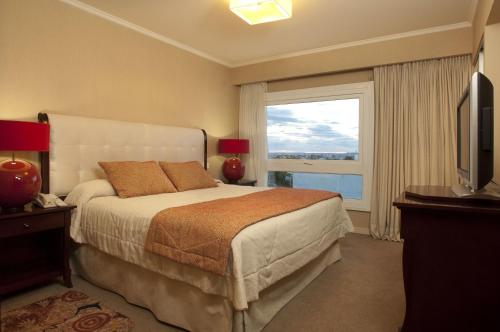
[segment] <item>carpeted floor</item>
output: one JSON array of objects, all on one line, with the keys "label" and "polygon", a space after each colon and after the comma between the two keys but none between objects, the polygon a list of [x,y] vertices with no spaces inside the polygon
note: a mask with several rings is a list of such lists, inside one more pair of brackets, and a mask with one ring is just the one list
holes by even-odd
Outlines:
[{"label": "carpeted floor", "polygon": [[[402,257],[402,244],[384,241],[374,240],[367,236],[355,234],[351,234],[341,241],[342,260],[329,267],[302,292],[283,308],[264,330],[265,332],[284,331],[292,332],[296,331],[361,332],[397,332],[404,318],[404,296],[401,261]],[[181,330],[157,321],[149,311],[127,303],[122,297],[94,286],[75,275],[73,278],[75,289],[83,292],[95,299],[132,319],[136,327],[134,331],[172,332]],[[63,285],[51,284],[11,296],[1,303],[1,313],[67,290]]]}]

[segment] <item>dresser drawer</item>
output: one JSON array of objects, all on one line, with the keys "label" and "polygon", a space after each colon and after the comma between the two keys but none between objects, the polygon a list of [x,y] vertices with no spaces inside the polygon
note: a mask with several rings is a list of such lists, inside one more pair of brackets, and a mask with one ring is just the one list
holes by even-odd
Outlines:
[{"label": "dresser drawer", "polygon": [[64,227],[64,212],[59,213],[54,213],[31,216],[12,219],[6,220],[0,220],[0,238],[2,238],[20,235],[27,234],[34,232],[60,228]]}]

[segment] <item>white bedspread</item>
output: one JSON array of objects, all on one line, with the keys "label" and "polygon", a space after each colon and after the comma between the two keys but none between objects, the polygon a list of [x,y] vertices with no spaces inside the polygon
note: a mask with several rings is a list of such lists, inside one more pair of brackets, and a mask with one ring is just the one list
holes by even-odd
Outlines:
[{"label": "white bedspread", "polygon": [[323,201],[306,208],[266,220],[250,226],[239,233],[232,241],[231,273],[224,277],[186,265],[177,263],[159,255],[144,250],[145,240],[151,220],[155,214],[166,208],[222,198],[244,195],[253,192],[270,189],[220,184],[214,188],[122,199],[116,196],[110,184],[105,180],[94,180],[79,184],[68,196],[65,202],[79,206],[73,211],[71,235],[76,242],[89,244],[107,253],[161,274],[173,279],[183,281],[208,293],[228,297],[237,310],[245,310],[249,302],[258,300],[260,291],[297,270],[316,257],[338,239],[354,229],[339,197]]}]

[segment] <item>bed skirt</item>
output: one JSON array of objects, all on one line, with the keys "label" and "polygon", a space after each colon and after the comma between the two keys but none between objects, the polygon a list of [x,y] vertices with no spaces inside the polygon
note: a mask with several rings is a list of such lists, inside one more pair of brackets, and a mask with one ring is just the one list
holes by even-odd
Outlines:
[{"label": "bed skirt", "polygon": [[295,296],[300,292],[329,265],[341,259],[339,244],[337,240],[319,256],[297,271],[267,288],[259,294],[259,300],[249,303],[249,309],[242,311],[235,310],[229,300],[222,296],[207,294],[197,288],[185,283],[168,278],[162,275],[127,262],[87,245],[79,246],[72,258],[73,271],[85,279],[98,286],[115,292],[123,296],[128,302],[150,309],[159,320],[194,332],[201,331],[225,331],[242,332],[259,331]]}]

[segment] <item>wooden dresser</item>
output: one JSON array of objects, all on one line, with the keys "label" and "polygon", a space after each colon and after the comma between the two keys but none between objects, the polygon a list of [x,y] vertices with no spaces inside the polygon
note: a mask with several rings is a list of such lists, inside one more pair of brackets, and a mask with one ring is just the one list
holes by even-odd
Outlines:
[{"label": "wooden dresser", "polygon": [[54,279],[59,276],[63,276],[64,284],[68,287],[72,287],[71,280],[71,273],[69,265],[69,246],[70,242],[69,231],[71,219],[70,213],[74,206],[67,206],[42,209],[34,206],[31,210],[12,213],[0,212],[0,296],[27,287]]},{"label": "wooden dresser", "polygon": [[500,206],[498,201],[475,200],[456,197],[449,187],[427,186],[410,186],[403,195],[394,202],[395,206],[401,210],[401,236],[404,240],[403,255],[403,272],[406,301],[406,314],[401,332],[465,332],[500,331]]}]

